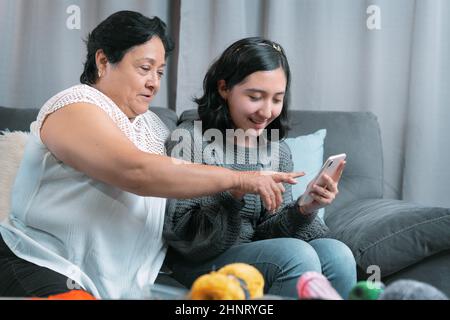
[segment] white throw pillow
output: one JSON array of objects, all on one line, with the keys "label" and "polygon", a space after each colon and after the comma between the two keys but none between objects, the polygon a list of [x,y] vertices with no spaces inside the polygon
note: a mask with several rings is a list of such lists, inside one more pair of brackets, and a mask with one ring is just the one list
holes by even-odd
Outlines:
[{"label": "white throw pillow", "polygon": [[[327,133],[326,129],[320,129],[314,133],[294,138],[287,138],[285,141],[290,148],[294,165],[294,172],[305,171],[305,176],[298,179],[298,183],[292,187],[292,191],[293,199],[296,199],[304,193],[308,184],[320,170],[323,164],[324,142]],[[320,209],[318,215],[323,221],[324,209]]]},{"label": "white throw pillow", "polygon": [[10,209],[10,199],[11,191],[23,154],[26,143],[28,139],[29,133],[27,132],[16,131],[12,132],[6,131],[2,131],[0,135],[0,222],[8,216]]}]

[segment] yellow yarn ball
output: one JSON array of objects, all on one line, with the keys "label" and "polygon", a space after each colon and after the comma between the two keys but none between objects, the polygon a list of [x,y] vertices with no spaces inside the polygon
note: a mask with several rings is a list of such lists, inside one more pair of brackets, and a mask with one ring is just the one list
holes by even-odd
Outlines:
[{"label": "yellow yarn ball", "polygon": [[211,272],[211,273],[203,275],[196,279],[193,284],[190,293],[190,299],[195,300],[245,300],[245,295],[244,291],[241,287],[239,280],[232,276],[216,272]]},{"label": "yellow yarn ball", "polygon": [[264,282],[264,278],[260,271],[256,268],[251,265],[243,263],[232,263],[234,264],[229,264],[221,268],[218,272],[219,273],[227,275],[232,275],[242,280],[246,283],[250,298],[258,298],[263,296]]}]

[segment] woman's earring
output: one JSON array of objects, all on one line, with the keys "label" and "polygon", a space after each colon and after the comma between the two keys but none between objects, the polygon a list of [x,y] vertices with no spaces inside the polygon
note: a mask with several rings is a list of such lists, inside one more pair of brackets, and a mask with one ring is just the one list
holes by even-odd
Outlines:
[{"label": "woman's earring", "polygon": [[99,69],[98,71],[98,77],[101,78],[102,77],[102,73]]}]

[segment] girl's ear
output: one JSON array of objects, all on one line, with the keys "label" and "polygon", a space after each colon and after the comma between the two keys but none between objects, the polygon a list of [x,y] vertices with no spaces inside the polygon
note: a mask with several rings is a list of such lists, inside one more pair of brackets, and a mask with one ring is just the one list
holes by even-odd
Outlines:
[{"label": "girl's ear", "polygon": [[229,91],[226,84],[225,80],[222,79],[217,82],[217,88],[219,93],[222,98],[226,101],[228,96]]}]

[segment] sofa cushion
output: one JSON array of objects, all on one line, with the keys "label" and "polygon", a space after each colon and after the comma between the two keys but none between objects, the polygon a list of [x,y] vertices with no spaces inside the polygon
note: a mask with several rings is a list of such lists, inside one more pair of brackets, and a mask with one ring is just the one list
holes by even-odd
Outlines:
[{"label": "sofa cushion", "polygon": [[450,208],[427,207],[399,200],[383,199],[369,199],[356,201],[345,207],[325,217],[327,226],[331,229],[331,236],[347,244],[352,251],[359,266],[364,270],[373,265],[379,266],[383,278],[439,252],[450,249]]},{"label": "sofa cushion", "polygon": [[27,140],[30,133],[18,131],[12,132],[0,132],[0,169],[0,222],[8,216],[10,209],[10,196],[15,177],[21,161]]},{"label": "sofa cushion", "polygon": [[[322,129],[308,135],[304,135],[293,138],[287,138],[285,141],[290,148],[295,172],[304,171],[306,175],[297,180],[299,182],[292,186],[292,193],[293,199],[296,199],[302,195],[305,191],[309,182],[315,177],[322,167],[323,159],[323,147],[326,134],[326,129]],[[320,209],[318,215],[323,221],[324,209]]]}]

